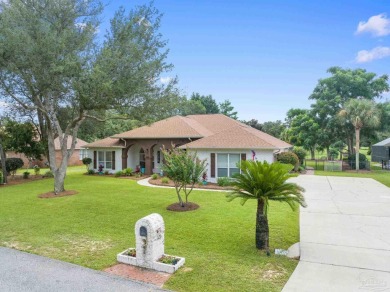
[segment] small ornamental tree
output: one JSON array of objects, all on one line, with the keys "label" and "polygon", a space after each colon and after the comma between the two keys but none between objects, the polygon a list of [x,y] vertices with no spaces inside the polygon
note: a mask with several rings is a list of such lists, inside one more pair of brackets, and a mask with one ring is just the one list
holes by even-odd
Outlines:
[{"label": "small ornamental tree", "polygon": [[88,157],[84,157],[82,160],[82,162],[85,166],[86,164],[87,171],[89,170],[89,166],[92,162],[92,159]]},{"label": "small ornamental tree", "polygon": [[[198,160],[196,152],[192,152],[177,148],[172,149],[168,150],[164,148],[162,150],[164,157],[165,162],[163,168],[164,173],[174,182],[176,192],[178,197],[179,203],[184,208],[187,203],[188,205],[188,197],[192,191],[194,186],[200,179],[203,173],[205,172],[206,162],[205,160]],[[181,197],[184,192],[185,200]]]}]

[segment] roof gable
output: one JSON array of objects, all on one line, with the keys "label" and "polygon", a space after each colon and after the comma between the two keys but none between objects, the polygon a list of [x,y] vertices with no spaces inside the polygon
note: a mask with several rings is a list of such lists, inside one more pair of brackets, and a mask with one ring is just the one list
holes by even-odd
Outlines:
[{"label": "roof gable", "polygon": [[215,148],[222,149],[259,149],[257,148],[274,149],[287,148],[291,147],[291,145],[283,141],[265,133],[245,125],[239,124],[236,126],[207,137],[191,142],[185,145],[181,146],[181,148],[206,149],[211,149]]},{"label": "roof gable", "polygon": [[113,138],[140,139],[165,138],[200,138],[213,134],[208,129],[195,120],[189,118],[189,117],[175,116],[167,119],[156,122],[150,125],[145,126],[141,127],[119,134],[113,136]]}]

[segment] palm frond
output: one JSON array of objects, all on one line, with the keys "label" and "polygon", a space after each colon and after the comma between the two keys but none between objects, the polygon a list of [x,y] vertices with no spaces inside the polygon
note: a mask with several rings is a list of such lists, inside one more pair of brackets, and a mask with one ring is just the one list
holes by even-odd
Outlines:
[{"label": "palm frond", "polygon": [[307,205],[304,198],[303,193],[306,190],[294,183],[286,182],[291,176],[283,166],[279,163],[274,163],[270,164],[266,162],[250,161],[243,161],[240,166],[241,173],[235,176],[233,183],[235,189],[234,192],[227,194],[227,199],[229,202],[237,198],[241,198],[241,204],[244,205],[247,200],[252,199],[263,200],[265,204],[264,212],[266,213],[268,209],[269,200],[285,202],[294,210],[300,205],[306,207]]}]

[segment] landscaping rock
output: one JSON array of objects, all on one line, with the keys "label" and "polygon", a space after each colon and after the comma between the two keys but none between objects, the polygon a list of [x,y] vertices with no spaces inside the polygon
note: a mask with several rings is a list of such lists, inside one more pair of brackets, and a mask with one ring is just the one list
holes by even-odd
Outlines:
[{"label": "landscaping rock", "polygon": [[287,257],[295,259],[299,259],[300,257],[300,243],[298,243],[300,242],[296,243],[289,247],[288,250]]}]

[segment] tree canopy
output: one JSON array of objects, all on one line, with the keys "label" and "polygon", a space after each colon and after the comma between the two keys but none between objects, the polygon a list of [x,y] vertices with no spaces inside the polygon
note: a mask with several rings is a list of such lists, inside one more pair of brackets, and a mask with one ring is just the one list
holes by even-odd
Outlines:
[{"label": "tree canopy", "polygon": [[[67,162],[74,149],[79,128],[86,119],[105,120],[101,113],[107,110],[115,110],[120,114],[137,119],[148,115],[148,110],[153,109],[160,103],[160,99],[170,97],[176,82],[175,78],[167,84],[160,83],[161,74],[172,69],[172,65],[166,62],[168,51],[166,47],[167,43],[159,32],[162,14],[151,5],[140,6],[128,13],[121,9],[115,13],[103,43],[97,42],[96,35],[99,29],[99,17],[103,8],[102,2],[95,0],[35,0],[15,1],[0,2],[0,94],[5,101],[35,113],[43,137],[47,138],[50,166],[55,178],[55,193],[63,191]],[[55,157],[54,141],[55,137],[59,137],[62,156],[62,162],[57,166]],[[66,107],[68,112],[68,119],[60,124],[60,111]],[[67,149],[68,139],[71,139],[71,149]]]}]

